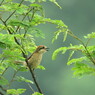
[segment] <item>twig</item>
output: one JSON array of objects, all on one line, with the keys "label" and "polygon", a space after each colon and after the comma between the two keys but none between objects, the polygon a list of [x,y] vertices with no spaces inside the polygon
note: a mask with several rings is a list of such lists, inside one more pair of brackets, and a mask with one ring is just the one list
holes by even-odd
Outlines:
[{"label": "twig", "polygon": [[31,22],[33,18],[36,11],[35,11],[33,7],[33,11],[32,16],[30,20],[30,22]]},{"label": "twig", "polygon": [[90,37],[87,41],[85,46],[87,46],[89,42],[91,39]]},{"label": "twig", "polygon": [[30,88],[34,93],[35,91],[34,90],[29,83],[27,83]]},{"label": "twig", "polygon": [[25,32],[23,37],[25,38],[26,35],[28,31],[25,29],[24,28]]},{"label": "twig", "polygon": [[9,67],[5,68],[5,69],[1,75],[2,76],[3,76],[5,72],[6,72]]},{"label": "twig", "polygon": [[[32,11],[32,7],[25,15],[22,20],[23,21],[29,13],[30,12]],[[19,25],[16,30],[16,33],[20,27]]]},{"label": "twig", "polygon": [[8,89],[11,85],[14,80],[15,77],[18,71],[19,70],[15,71],[9,84],[7,88]]},{"label": "twig", "polygon": [[[5,21],[6,22],[11,18],[16,11],[17,10],[14,10]],[[21,5],[24,1],[25,0],[22,0],[19,5],[18,7],[22,6]]]},{"label": "twig", "polygon": [[6,27],[10,35],[11,33],[12,35],[11,31],[7,28],[7,25],[5,21],[0,17],[0,19]]},{"label": "twig", "polygon": [[27,57],[24,55],[26,59],[27,60],[25,60],[29,69],[32,76],[34,82],[38,90],[42,95],[43,93],[39,85],[36,80],[35,75],[33,70],[28,63]]}]

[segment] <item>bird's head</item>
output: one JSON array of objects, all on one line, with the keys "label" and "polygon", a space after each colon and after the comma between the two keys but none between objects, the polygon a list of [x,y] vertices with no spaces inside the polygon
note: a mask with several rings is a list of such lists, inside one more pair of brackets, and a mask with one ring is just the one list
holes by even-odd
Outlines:
[{"label": "bird's head", "polygon": [[46,52],[46,50],[47,52],[49,48],[47,48],[47,47],[43,45],[39,45],[39,47],[38,45],[35,52],[41,53],[42,54]]}]

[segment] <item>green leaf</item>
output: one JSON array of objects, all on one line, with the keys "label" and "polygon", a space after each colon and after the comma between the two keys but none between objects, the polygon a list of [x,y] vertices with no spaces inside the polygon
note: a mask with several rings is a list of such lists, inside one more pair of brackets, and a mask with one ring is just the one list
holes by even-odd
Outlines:
[{"label": "green leaf", "polygon": [[37,68],[43,70],[45,70],[45,67],[41,65],[38,65]]},{"label": "green leaf", "polygon": [[77,50],[80,51],[84,51],[84,46],[80,44],[81,45],[74,45],[70,44],[70,47],[69,45],[68,49],[72,50],[76,50],[75,51]]},{"label": "green leaf", "polygon": [[3,11],[11,11],[16,10],[19,6],[19,4],[18,3],[8,2],[10,3],[6,3],[5,5],[0,6],[1,9],[3,9]]},{"label": "green leaf", "polygon": [[86,34],[88,35],[83,37],[85,38],[95,38],[95,32],[90,33],[92,34]]},{"label": "green leaf", "polygon": [[55,60],[57,55],[58,55],[58,53],[62,51],[62,54],[64,54],[67,50],[69,48],[65,47],[61,47],[57,49],[53,52],[52,59],[53,60]]},{"label": "green leaf", "polygon": [[68,62],[70,60],[73,55],[75,51],[71,51],[71,53],[69,55]]},{"label": "green leaf", "polygon": [[67,30],[65,33],[64,31],[64,37],[63,41],[66,41],[67,36],[68,32]]},{"label": "green leaf", "polygon": [[48,0],[52,2],[61,9],[62,9],[60,5],[58,4],[56,0]]},{"label": "green leaf", "polygon": [[33,84],[33,81],[27,79],[21,76],[16,76],[16,78],[15,79],[20,82],[25,81],[23,82],[27,82]]},{"label": "green leaf", "polygon": [[[2,72],[3,74],[6,68],[6,66],[2,66],[5,64],[0,63],[0,73],[2,76]],[[1,61],[1,60],[0,59],[0,61]]]},{"label": "green leaf", "polygon": [[57,41],[57,39],[59,35],[62,31],[59,29],[58,31],[54,32],[54,36],[52,40],[52,44],[56,39]]},{"label": "green leaf", "polygon": [[30,4],[30,6],[35,7],[43,7],[41,5],[34,3],[32,4]]},{"label": "green leaf", "polygon": [[0,77],[0,85],[7,85],[9,83],[8,80],[1,76]]},{"label": "green leaf", "polygon": [[95,76],[95,68],[90,67],[86,64],[82,63],[75,63],[74,67],[71,69],[75,72],[74,73],[73,72],[74,76],[82,77],[83,75],[87,75],[94,74]]},{"label": "green leaf", "polygon": [[7,94],[18,95],[23,93],[27,90],[25,89],[16,89],[18,90],[14,89],[8,89],[7,92]]},{"label": "green leaf", "polygon": [[10,47],[10,46],[4,43],[5,42],[0,42],[0,47],[3,48]]},{"label": "green leaf", "polygon": [[72,59],[67,62],[67,65],[71,65],[73,63],[78,63],[86,60],[86,57],[82,57],[78,58]]},{"label": "green leaf", "polygon": [[8,25],[15,26],[20,26],[24,28],[26,27],[27,29],[29,27],[28,22],[26,22],[18,20],[14,19],[16,20],[11,20],[8,24]]},{"label": "green leaf", "polygon": [[38,92],[35,92],[31,95],[44,95]]},{"label": "green leaf", "polygon": [[38,3],[45,2],[46,2],[46,0],[24,0],[26,1],[30,1],[31,3],[40,2]]}]

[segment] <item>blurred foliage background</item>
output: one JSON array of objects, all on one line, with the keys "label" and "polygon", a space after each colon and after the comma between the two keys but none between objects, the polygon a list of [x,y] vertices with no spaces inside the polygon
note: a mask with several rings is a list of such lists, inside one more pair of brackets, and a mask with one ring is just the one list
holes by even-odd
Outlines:
[{"label": "blurred foliage background", "polygon": [[[74,39],[73,38],[68,36],[66,41],[64,43],[63,40],[63,35],[60,35],[57,40],[53,43],[51,42],[52,40],[53,35],[56,30],[55,27],[55,25],[49,24],[41,24],[43,25],[39,25],[39,29],[43,31],[45,34],[46,39],[36,38],[36,41],[35,41],[37,45],[41,45],[41,44],[45,45],[51,49],[45,54],[44,55],[42,63],[43,66],[45,66],[46,70],[36,70],[37,81],[38,81],[45,94],[46,95],[94,95],[95,93],[95,88],[94,90],[95,84],[95,76],[85,76],[80,79],[78,78],[73,77],[73,71],[71,71],[71,67],[73,66],[67,66],[66,62],[67,62],[68,55],[68,51],[65,55],[62,55],[60,54],[55,61],[52,61],[52,54],[54,51],[56,49],[62,46],[69,46],[70,42],[71,43],[75,45],[80,43]],[[82,37],[88,33],[95,32],[95,0],[57,0],[62,9],[60,9],[56,6],[53,4],[49,2],[41,4],[44,6],[47,19],[48,18],[62,20],[68,26],[70,30],[76,34],[76,35],[82,39],[84,38]],[[12,87],[17,88],[30,88],[24,83],[18,83],[20,84],[15,83],[15,86],[13,83]],[[28,73],[22,73],[22,72],[18,74],[26,77],[31,80],[31,76],[28,71]],[[23,94],[24,95],[30,95],[31,89],[29,89],[27,93]],[[9,70],[6,75],[7,75],[13,72]],[[79,56],[81,55],[77,54],[73,57]],[[94,41],[90,43],[95,45]]]}]

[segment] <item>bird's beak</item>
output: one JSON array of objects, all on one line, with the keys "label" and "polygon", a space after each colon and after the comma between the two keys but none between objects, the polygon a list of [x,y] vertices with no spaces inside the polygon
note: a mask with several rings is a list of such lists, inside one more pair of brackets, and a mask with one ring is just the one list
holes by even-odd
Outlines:
[{"label": "bird's beak", "polygon": [[50,49],[48,47],[44,49],[47,51]]}]

